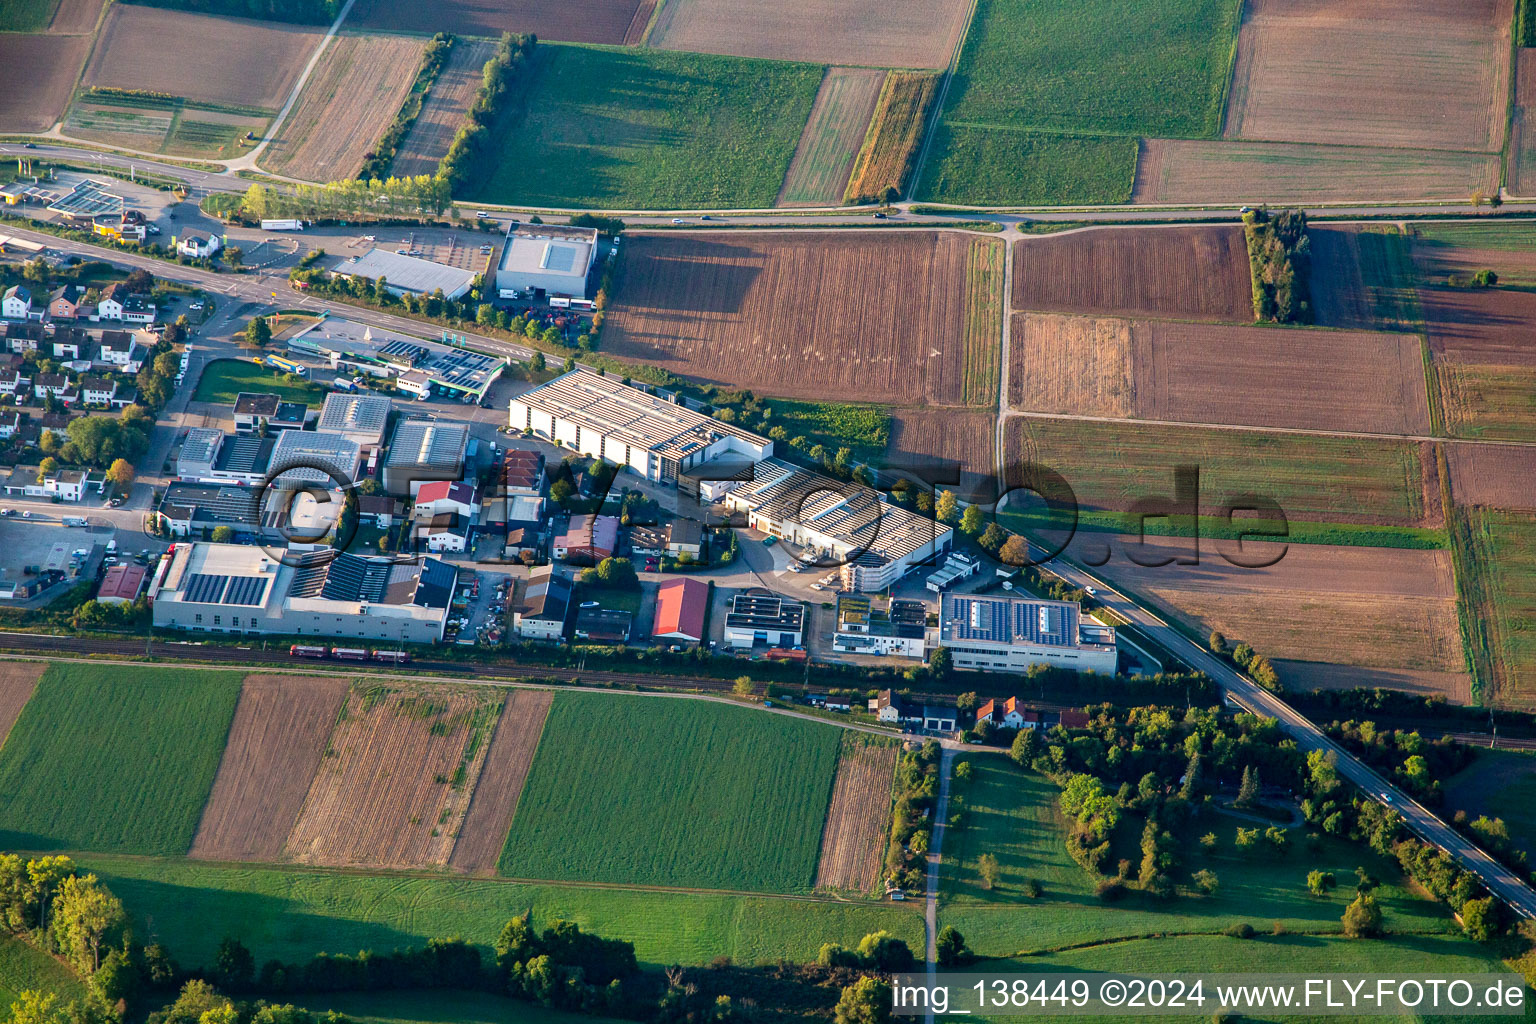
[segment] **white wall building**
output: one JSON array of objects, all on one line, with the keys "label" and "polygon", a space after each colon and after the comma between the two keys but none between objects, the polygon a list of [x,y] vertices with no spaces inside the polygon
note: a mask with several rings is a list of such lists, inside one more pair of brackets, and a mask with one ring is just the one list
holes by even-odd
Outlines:
[{"label": "white wall building", "polygon": [[942,596],[939,644],[950,651],[955,668],[1015,672],[1023,672],[1038,664],[1080,671],[1114,675],[1118,668],[1116,638],[1112,628],[1084,621],[1077,603],[1011,596],[985,596],[953,593]]},{"label": "white wall building", "polygon": [[496,274],[496,287],[501,298],[512,298],[542,291],[547,297],[584,298],[589,274],[596,258],[598,234],[597,229],[514,223],[508,233]]}]

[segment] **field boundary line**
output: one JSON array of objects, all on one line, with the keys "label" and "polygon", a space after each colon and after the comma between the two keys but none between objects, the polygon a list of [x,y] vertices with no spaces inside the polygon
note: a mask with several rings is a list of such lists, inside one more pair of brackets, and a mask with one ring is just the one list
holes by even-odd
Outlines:
[{"label": "field boundary line", "polygon": [[933,109],[916,162],[913,167],[905,198],[909,202],[915,199],[919,189],[935,135],[941,122],[949,88],[970,35],[981,0],[970,0],[970,6],[963,29],[959,34],[953,51],[934,99]]},{"label": "field boundary line", "polygon": [[357,0],[348,0],[317,46],[292,89],[284,105],[273,119],[260,142],[241,158],[227,162],[226,167],[228,171],[250,168],[259,170],[257,161],[296,105],[304,87],[348,15]]}]

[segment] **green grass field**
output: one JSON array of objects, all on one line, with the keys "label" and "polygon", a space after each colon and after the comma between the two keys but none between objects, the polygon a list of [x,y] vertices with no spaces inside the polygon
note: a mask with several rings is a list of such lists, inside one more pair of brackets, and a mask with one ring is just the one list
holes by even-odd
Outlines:
[{"label": "green grass field", "polygon": [[0,0],[0,23],[6,32],[40,32],[47,28],[58,5],[58,0]]},{"label": "green grass field", "polygon": [[922,919],[918,909],[887,904],[712,893],[701,894],[432,876],[372,875],[335,871],[228,866],[180,860],[90,856],[79,859],[121,897],[137,920],[141,940],[160,939],[185,966],[209,964],[223,936],[237,933],[260,962],[273,957],[291,961],[323,951],[346,952],[421,944],[430,938],[457,935],[489,949],[507,920],[532,908],[537,921],[574,920],[585,929],[635,943],[638,958],[647,965],[702,964],[724,954],[739,963],[813,960],[824,941],[854,944],[866,933],[885,928],[921,949]]},{"label": "green grass field", "polygon": [[1426,511],[1417,447],[1408,442],[1278,434],[1031,418],[1013,425],[1008,456],[1028,459],[1058,471],[1068,480],[1083,508],[1122,511],[1138,498],[1173,495],[1173,466],[1192,463],[1200,468],[1202,512],[1219,515],[1225,502],[1237,494],[1254,493],[1277,500],[1289,518],[1328,521],[1376,521],[1410,526],[1421,521]]},{"label": "green grass field", "polygon": [[277,393],[282,400],[305,404],[316,409],[323,403],[326,390],[323,386],[309,382],[291,383],[285,375],[254,362],[240,359],[217,359],[207,365],[200,376],[193,400],[221,404],[233,404],[240,392]]},{"label": "green grass field", "polygon": [[1536,441],[1536,368],[1520,366],[1493,366],[1445,361],[1436,366],[1447,430],[1453,436],[1484,439]]},{"label": "green grass field", "polygon": [[[317,1015],[332,1011],[346,1016],[356,1024],[616,1024],[608,1018],[549,1009],[536,1004],[475,991],[433,990],[429,991],[397,991],[373,993],[344,993],[320,996],[307,996],[300,999],[306,1008]],[[285,996],[271,1001],[284,1002],[293,997]]]},{"label": "green grass field", "polygon": [[774,204],[823,75],[819,66],[665,51],[545,44],[538,47],[538,66],[522,120],[506,128],[495,168],[476,188],[474,198],[496,202],[611,208],[769,207]]},{"label": "green grass field", "polygon": [[[1094,880],[1070,858],[1065,849],[1066,828],[1056,804],[1058,789],[1043,777],[1021,770],[1001,756],[973,756],[974,779],[964,788],[967,815],[964,825],[946,839],[941,924],[952,924],[962,932],[972,948],[987,956],[1008,956],[1157,934],[1216,934],[1235,922],[1245,921],[1267,932],[1277,920],[1294,933],[1335,934],[1341,931],[1340,918],[1353,893],[1354,869],[1361,864],[1386,883],[1378,892],[1389,930],[1406,934],[1460,934],[1442,906],[1420,898],[1399,884],[1396,866],[1359,845],[1326,838],[1314,852],[1303,847],[1301,831],[1293,832],[1294,845],[1285,855],[1239,852],[1234,841],[1236,827],[1253,823],[1211,810],[1190,831],[1195,835],[1214,832],[1219,844],[1208,853],[1186,847],[1184,868],[1174,881],[1187,885],[1190,873],[1208,867],[1221,881],[1215,895],[1188,895],[1163,903],[1133,893],[1117,904],[1104,904],[1093,891]],[[1305,888],[1306,873],[1315,869],[1334,871],[1340,887],[1325,898],[1312,897]],[[985,852],[998,858],[1001,879],[994,890],[984,889],[975,862]],[[1029,879],[1039,879],[1045,890],[1040,900],[1031,900],[1023,890]]]},{"label": "green grass field", "polygon": [[0,751],[0,849],[35,851],[66,849],[149,854],[183,854],[190,846],[223,751],[241,685],[241,674],[124,665],[54,664],[48,668]]},{"label": "green grass field", "polygon": [[772,409],[774,425],[783,425],[791,437],[803,434],[811,445],[821,444],[833,452],[844,446],[851,448],[856,460],[876,459],[884,454],[890,442],[892,418],[887,406],[831,402],[811,402],[780,398],[765,398],[763,403]]},{"label": "green grass field", "polygon": [[86,991],[81,981],[62,963],[20,939],[0,933],[0,1009],[8,1009],[24,989],[56,993],[61,1000],[84,999]]},{"label": "green grass field", "polygon": [[1472,618],[1477,632],[1467,642],[1480,683],[1493,686],[1496,700],[1529,709],[1536,701],[1536,514],[1479,509],[1458,509],[1462,542],[1458,548],[1457,581],[1465,618]]},{"label": "green grass field", "polygon": [[964,337],[965,361],[963,375],[963,393],[965,403],[995,408],[998,398],[1003,299],[1002,292],[1005,276],[1004,262],[1006,251],[1003,244],[991,239],[972,240],[967,262]]},{"label": "green grass field", "polygon": [[1417,291],[1417,271],[1412,260],[1412,241],[1393,227],[1372,228],[1360,232],[1358,236],[1362,281],[1371,300],[1375,319],[1382,328],[1396,328],[1411,331],[1421,329],[1423,314]]},{"label": "green grass field", "polygon": [[[1449,539],[1444,529],[1293,520],[1288,523],[1286,542],[1412,549],[1443,549],[1449,546]],[[1058,531],[1062,524],[1042,508],[1022,512],[1005,511],[996,516],[1000,522],[1014,531]],[[1234,540],[1244,536],[1246,527],[1241,518],[1234,522],[1225,517],[1199,516],[1200,537],[1212,540]],[[1080,511],[1077,523],[1077,531],[1119,533],[1127,529],[1123,513]],[[1182,520],[1148,519],[1145,532],[1149,536],[1192,536],[1194,526]]]},{"label": "green grass field", "polygon": [[508,877],[776,892],[804,892],[812,886],[840,743],[840,729],[717,703],[562,692],[556,695],[499,864],[500,873]]},{"label": "green grass field", "polygon": [[966,205],[1022,205],[1033,206],[1124,203],[1130,201],[1139,147],[1135,138],[1071,135],[939,123],[933,147],[916,194],[925,201]]},{"label": "green grass field", "polygon": [[1529,852],[1536,851],[1536,757],[1522,752],[1479,750],[1475,762],[1445,783],[1448,811],[1465,810],[1473,817],[1482,814],[1503,819],[1509,827],[1511,836],[1521,848]]},{"label": "green grass field", "polygon": [[1487,249],[1515,252],[1536,252],[1536,221],[1496,219],[1465,222],[1416,222],[1412,229],[1415,237],[1428,242],[1474,249]]}]

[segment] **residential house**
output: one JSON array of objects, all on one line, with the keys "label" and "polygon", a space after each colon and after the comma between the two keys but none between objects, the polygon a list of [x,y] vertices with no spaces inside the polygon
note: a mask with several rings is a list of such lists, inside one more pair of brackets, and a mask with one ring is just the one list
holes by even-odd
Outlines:
[{"label": "residential house", "polygon": [[88,360],[93,358],[95,350],[89,335],[85,331],[75,328],[62,328],[55,331],[48,344],[54,358],[64,360]]},{"label": "residential house", "polygon": [[117,388],[117,382],[110,378],[89,376],[82,377],[79,383],[80,400],[87,406],[108,406],[112,404]]},{"label": "residential house", "polygon": [[469,521],[479,514],[481,506],[475,487],[471,484],[459,481],[429,481],[422,484],[416,495],[413,514],[416,519],[426,519],[445,514],[455,514]]},{"label": "residential house", "polygon": [[17,368],[0,368],[0,395],[11,397],[29,392],[32,384],[32,378]]},{"label": "residential house", "polygon": [[91,479],[89,471],[68,469],[60,470],[40,480],[38,466],[18,466],[13,468],[2,486],[8,495],[47,498],[67,502],[80,502],[92,485],[99,491],[101,482]]},{"label": "residential house", "polygon": [[178,236],[176,249],[179,254],[191,258],[209,258],[221,249],[221,240],[219,236],[206,232],[186,230]]},{"label": "residential house", "polygon": [[53,373],[41,373],[36,376],[33,385],[34,397],[41,399],[51,396],[68,405],[78,401],[79,393],[66,375]]},{"label": "residential house", "polygon": [[117,388],[111,401],[113,408],[122,409],[137,402],[138,394],[136,386],[128,385],[122,385]]},{"label": "residential house", "polygon": [[659,558],[667,552],[668,530],[664,527],[635,526],[630,529],[630,542],[632,552],[637,556]]},{"label": "residential house", "polygon": [[573,627],[573,638],[602,643],[622,644],[628,642],[633,616],[627,611],[603,608],[580,608]]},{"label": "residential house", "polygon": [[403,506],[400,500],[391,496],[382,494],[360,495],[358,499],[359,520],[381,530],[388,530],[403,517]]},{"label": "residential house", "polygon": [[977,709],[976,719],[978,723],[987,722],[996,727],[1015,730],[1027,728],[1032,730],[1040,726],[1040,717],[1038,712],[1025,708],[1017,697],[1009,697],[1005,700],[989,699]]},{"label": "residential house", "polygon": [[957,727],[957,713],[954,708],[942,706],[918,706],[907,703],[893,691],[888,689],[879,692],[876,699],[869,701],[869,709],[874,712],[878,721],[889,724],[899,724],[905,727],[934,732],[953,732]]},{"label": "residential house", "polygon": [[130,293],[124,282],[115,282],[102,291],[101,298],[97,308],[97,319],[103,320],[145,324],[154,322],[157,310],[155,306],[147,297]]},{"label": "residential house", "polygon": [[75,418],[66,413],[44,413],[36,418],[36,424],[40,438],[42,434],[50,434],[60,441],[67,439],[67,426]]},{"label": "residential house", "polygon": [[31,321],[0,320],[0,337],[4,337],[6,350],[13,353],[24,354],[28,352],[37,351],[46,338],[46,330],[43,324]]},{"label": "residential house", "polygon": [[520,600],[515,607],[513,615],[513,627],[519,638],[553,641],[558,641],[563,637],[571,609],[572,587],[570,581],[556,573],[550,565],[532,569]]},{"label": "residential house", "polygon": [[462,552],[467,549],[470,530],[469,521],[455,512],[444,512],[419,520],[415,530],[418,548],[434,552]]},{"label": "residential house", "polygon": [[7,319],[22,320],[30,318],[33,304],[31,292],[27,286],[18,284],[7,289],[0,300],[0,315]]},{"label": "residential house", "polygon": [[613,517],[597,515],[577,515],[571,517],[566,531],[552,540],[552,550],[554,559],[587,564],[595,564],[613,555],[616,549],[619,521]]},{"label": "residential house", "polygon": [[536,529],[525,527],[516,527],[507,530],[504,548],[504,557],[516,559],[526,554],[537,555],[539,547],[539,534]]},{"label": "residential house", "polygon": [[14,437],[20,425],[23,415],[14,409],[0,409],[0,440],[9,440]]},{"label": "residential house", "polygon": [[674,520],[668,527],[667,553],[676,558],[686,555],[694,561],[702,557],[703,531],[702,524],[695,520],[680,518]]},{"label": "residential house", "polygon": [[137,335],[122,331],[103,331],[101,336],[93,362],[129,374],[137,374],[142,367],[146,352]]},{"label": "residential house", "polygon": [[709,598],[710,585],[702,580],[685,577],[664,582],[657,591],[651,636],[656,640],[670,640],[697,644],[703,641]]},{"label": "residential house", "polygon": [[874,712],[878,721],[887,724],[898,724],[906,718],[906,705],[900,695],[889,689],[879,691],[876,698],[870,702],[870,710]]},{"label": "residential house", "polygon": [[50,299],[48,311],[51,320],[75,320],[81,315],[80,306],[86,292],[85,288],[77,284],[69,284],[61,287],[54,292]]}]

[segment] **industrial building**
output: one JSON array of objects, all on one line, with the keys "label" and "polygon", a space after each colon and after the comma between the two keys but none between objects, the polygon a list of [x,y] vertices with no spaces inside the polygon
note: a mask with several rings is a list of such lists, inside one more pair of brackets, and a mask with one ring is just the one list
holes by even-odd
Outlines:
[{"label": "industrial building", "polygon": [[889,655],[922,659],[925,652],[927,610],[922,601],[893,600],[883,612],[877,612],[870,598],[860,594],[846,594],[839,597],[836,608],[837,621],[832,650],[840,652],[873,655]]},{"label": "industrial building", "polygon": [[496,273],[496,285],[500,297],[506,299],[522,297],[584,299],[591,269],[596,259],[598,235],[596,228],[576,228],[565,226],[513,223],[510,227]]},{"label": "industrial building", "polygon": [[264,492],[253,487],[185,482],[174,482],[167,487],[156,512],[158,526],[173,537],[208,539],[218,527],[229,527],[238,539],[248,539],[260,535],[262,526],[261,498]]},{"label": "industrial building", "polygon": [[262,546],[198,543],[174,544],[158,566],[148,591],[156,627],[194,632],[330,636],[388,642],[437,642],[442,640],[458,572],[454,567],[429,557],[414,565],[319,550],[276,561]]},{"label": "industrial building", "polygon": [[227,434],[212,428],[194,428],[189,430],[177,456],[176,473],[181,480],[220,485],[262,486],[266,481],[273,449],[276,443],[275,438],[248,433]]},{"label": "industrial building", "polygon": [[321,320],[286,339],[291,352],[326,361],[333,370],[392,379],[400,390],[424,400],[436,395],[479,403],[506,368],[507,360],[453,345],[423,339],[322,314]]},{"label": "industrial building", "polygon": [[1019,672],[1041,665],[1114,675],[1118,667],[1115,630],[1083,619],[1078,603],[1012,596],[980,596],[972,594],[945,594],[941,601],[939,646],[949,649],[955,668]]},{"label": "industrial building", "polygon": [[264,422],[270,431],[303,429],[308,417],[307,407],[303,403],[283,402],[279,395],[270,393],[251,393],[241,392],[237,396],[233,409],[233,418],[237,432],[256,432]]},{"label": "industrial building", "polygon": [[317,425],[318,432],[336,434],[348,438],[363,448],[379,447],[383,442],[392,405],[387,397],[379,395],[332,393],[326,397]]},{"label": "industrial building", "polygon": [[614,378],[579,368],[509,401],[509,420],[512,430],[524,431],[628,469],[653,482],[676,486],[680,475],[721,456],[734,456],[754,462],[772,456],[774,441],[649,394]]},{"label": "industrial building", "polygon": [[572,587],[570,580],[554,572],[550,565],[532,569],[526,582],[522,587],[522,598],[514,605],[513,628],[519,638],[550,641],[558,641],[563,637],[571,611]]},{"label": "industrial building", "polygon": [[360,278],[373,282],[384,280],[386,290],[393,295],[430,295],[440,291],[445,299],[457,300],[470,291],[477,276],[475,272],[426,259],[379,248],[372,248],[364,254],[344,260],[334,268],[333,273],[346,278]]},{"label": "industrial building", "polygon": [[356,481],[361,457],[360,447],[356,441],[342,435],[312,431],[285,431],[278,435],[272,451],[268,472],[284,484],[311,483],[327,486],[351,484]]},{"label": "industrial building", "polygon": [[727,645],[734,648],[751,648],[757,644],[765,644],[769,647],[796,647],[802,645],[805,617],[805,604],[772,593],[764,589],[755,588],[732,596],[724,627],[724,637]]}]

